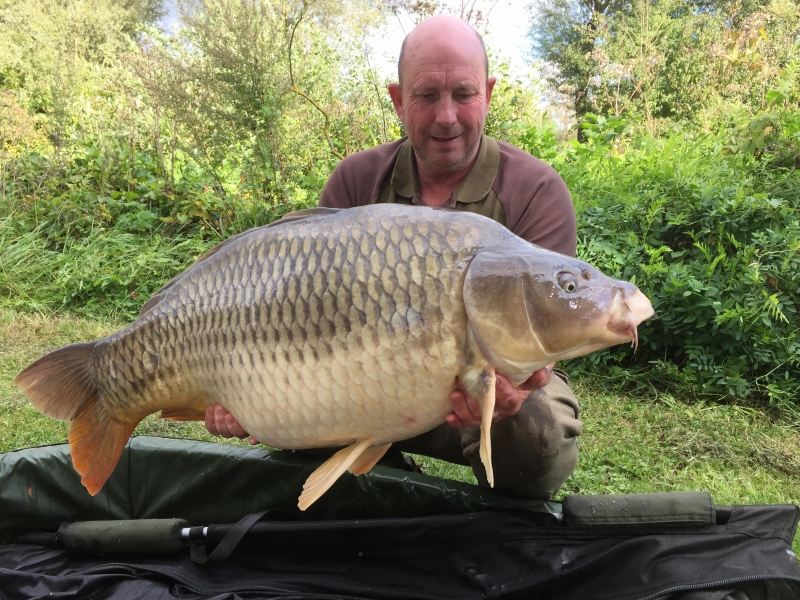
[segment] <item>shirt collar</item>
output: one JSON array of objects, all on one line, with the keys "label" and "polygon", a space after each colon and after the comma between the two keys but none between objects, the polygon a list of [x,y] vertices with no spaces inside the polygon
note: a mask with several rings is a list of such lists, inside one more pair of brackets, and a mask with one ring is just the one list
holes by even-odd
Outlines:
[{"label": "shirt collar", "polygon": [[[499,148],[497,142],[492,138],[484,134],[481,139],[481,143],[476,161],[465,178],[455,191],[450,203],[454,206],[455,202],[470,203],[480,201],[491,191],[499,166]],[[419,184],[413,150],[410,142],[407,138],[401,147],[394,167],[391,184],[396,194],[408,198],[417,198],[419,190]]]}]

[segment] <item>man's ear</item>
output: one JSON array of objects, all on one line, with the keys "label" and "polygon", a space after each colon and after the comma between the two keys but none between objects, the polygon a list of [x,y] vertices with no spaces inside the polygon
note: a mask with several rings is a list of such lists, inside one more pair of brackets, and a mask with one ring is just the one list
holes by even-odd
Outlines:
[{"label": "man's ear", "polygon": [[487,79],[486,92],[486,103],[487,111],[489,106],[492,94],[493,89],[497,79],[493,76]]},{"label": "man's ear", "polygon": [[402,120],[402,93],[400,85],[397,83],[390,83],[388,86],[388,90],[394,107],[398,118]]}]

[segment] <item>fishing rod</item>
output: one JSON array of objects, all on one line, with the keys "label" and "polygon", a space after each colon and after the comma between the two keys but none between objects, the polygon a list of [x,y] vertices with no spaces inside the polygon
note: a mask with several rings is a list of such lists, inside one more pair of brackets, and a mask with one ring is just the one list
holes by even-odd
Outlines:
[{"label": "fishing rod", "polygon": [[[199,563],[216,562],[228,558],[246,535],[276,542],[284,537],[287,544],[301,536],[319,531],[321,524],[313,521],[297,521],[295,516],[280,510],[266,510],[247,515],[236,523],[192,526],[186,519],[155,519],[88,521],[62,524],[56,532],[38,532],[24,534],[16,538],[15,543],[37,545],[80,553],[102,555],[112,553],[137,554],[169,554],[189,550],[192,560]],[[630,527],[723,525],[730,519],[732,507],[715,505],[708,492],[674,492],[665,494],[569,496],[563,501],[563,512],[525,511],[537,527]],[[343,535],[354,535],[365,540],[380,533],[387,519],[363,519],[336,522]],[[214,548],[209,555],[206,548]],[[268,515],[268,520],[258,522]]]},{"label": "fishing rod", "polygon": [[[194,526],[184,519],[144,519],[87,521],[62,524],[56,532],[36,532],[24,534],[15,538],[15,543],[36,545],[86,554],[102,555],[114,553],[129,554],[170,554],[190,550],[192,561],[200,563],[215,562],[227,559],[242,539],[267,512],[281,512],[277,511],[263,511],[245,516],[238,523]],[[270,522],[260,524],[262,529],[287,529],[287,523]],[[215,546],[210,555],[206,551],[206,545]],[[295,529],[298,523],[290,523]]]}]

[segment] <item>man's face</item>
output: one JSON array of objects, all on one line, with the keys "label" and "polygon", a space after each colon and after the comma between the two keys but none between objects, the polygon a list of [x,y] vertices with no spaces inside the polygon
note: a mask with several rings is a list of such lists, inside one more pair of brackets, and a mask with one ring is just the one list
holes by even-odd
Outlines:
[{"label": "man's face", "polygon": [[388,87],[396,112],[403,122],[420,167],[432,174],[459,172],[469,166],[477,153],[495,79],[487,79],[482,47],[477,39],[464,38],[462,34],[458,36],[441,35],[427,44],[424,39],[407,50],[403,66],[403,88],[394,83]]}]

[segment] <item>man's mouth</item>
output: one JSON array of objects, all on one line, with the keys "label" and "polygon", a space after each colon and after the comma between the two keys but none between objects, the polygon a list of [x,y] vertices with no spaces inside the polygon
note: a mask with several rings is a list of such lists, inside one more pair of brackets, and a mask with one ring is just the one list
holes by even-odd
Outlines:
[{"label": "man's mouth", "polygon": [[443,137],[435,136],[431,136],[432,140],[438,143],[448,143],[453,141],[460,137],[460,133],[459,135]]}]

